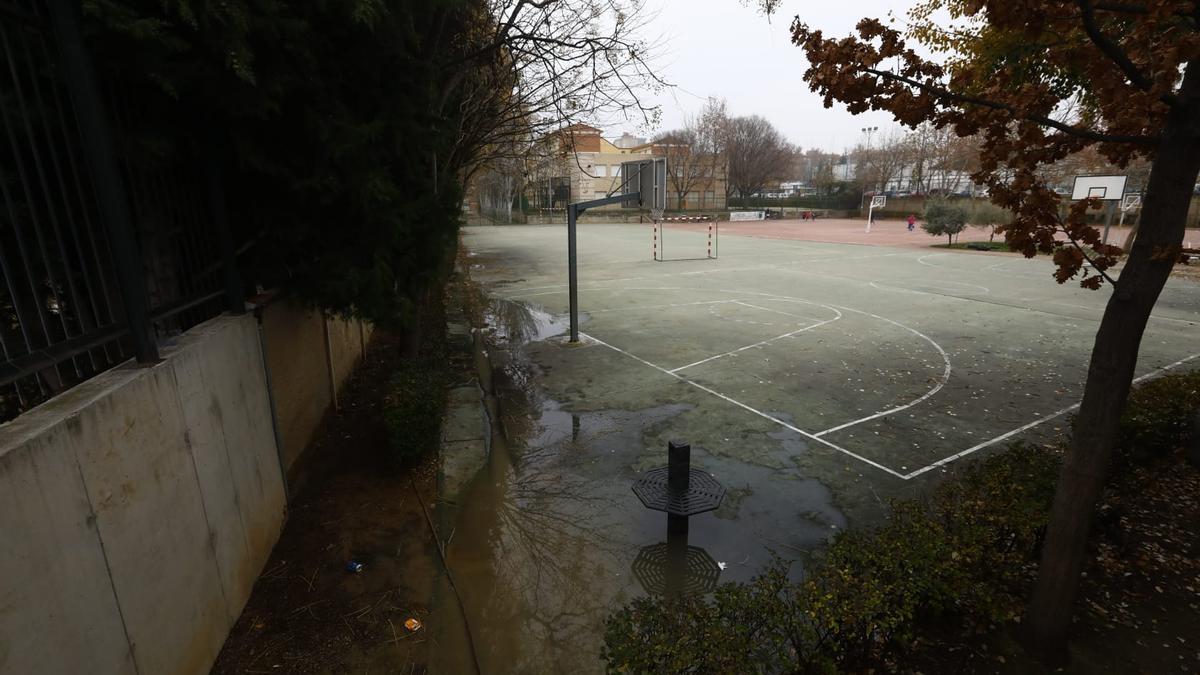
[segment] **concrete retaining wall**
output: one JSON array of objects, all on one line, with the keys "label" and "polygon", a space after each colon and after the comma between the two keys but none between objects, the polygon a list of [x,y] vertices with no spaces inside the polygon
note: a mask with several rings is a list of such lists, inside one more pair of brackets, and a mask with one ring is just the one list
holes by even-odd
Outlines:
[{"label": "concrete retaining wall", "polygon": [[361,360],[373,331],[372,325],[360,321],[323,317],[320,313],[286,300],[267,304],[263,311],[263,330],[272,388],[275,398],[285,469],[290,469],[320,430],[328,412],[336,406],[336,397],[354,368]]},{"label": "concrete retaining wall", "polygon": [[280,532],[287,503],[274,438],[256,322],[250,315],[219,317],[194,328],[162,352],[163,361],[150,367],[124,366],[99,375],[0,428],[0,663],[2,674],[73,673],[207,673]]}]

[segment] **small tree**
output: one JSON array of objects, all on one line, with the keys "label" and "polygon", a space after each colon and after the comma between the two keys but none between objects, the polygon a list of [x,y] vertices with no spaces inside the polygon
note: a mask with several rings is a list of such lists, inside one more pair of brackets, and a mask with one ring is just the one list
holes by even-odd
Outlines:
[{"label": "small tree", "polygon": [[1011,220],[1011,213],[988,202],[984,202],[976,205],[970,216],[970,225],[987,230],[989,234],[989,242],[994,241],[995,236],[1001,227],[1008,224]]},{"label": "small tree", "polygon": [[924,221],[921,226],[925,231],[934,236],[946,235],[950,244],[953,244],[953,237],[965,229],[967,221],[967,211],[962,207],[942,199],[929,201],[924,213]]}]

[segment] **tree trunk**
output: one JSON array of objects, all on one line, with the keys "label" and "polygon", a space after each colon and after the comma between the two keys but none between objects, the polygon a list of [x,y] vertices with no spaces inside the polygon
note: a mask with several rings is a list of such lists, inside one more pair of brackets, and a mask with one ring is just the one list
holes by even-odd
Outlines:
[{"label": "tree trunk", "polygon": [[1144,224],[1109,300],[1094,342],[1085,390],[1055,494],[1038,576],[1023,625],[1025,644],[1035,656],[1055,666],[1068,661],[1067,642],[1081,571],[1087,557],[1088,534],[1095,506],[1105,483],[1121,417],[1134,373],[1142,336],[1151,312],[1174,264],[1175,256],[1160,254],[1181,247],[1188,206],[1200,167],[1200,135],[1193,127],[1193,120],[1200,117],[1200,67],[1190,66],[1178,96],[1181,103],[1168,117],[1152,167],[1146,193]]}]

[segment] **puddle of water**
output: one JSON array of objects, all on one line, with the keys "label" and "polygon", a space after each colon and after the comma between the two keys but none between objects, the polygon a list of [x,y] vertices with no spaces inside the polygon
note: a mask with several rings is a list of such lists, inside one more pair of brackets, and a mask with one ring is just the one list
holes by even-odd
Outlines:
[{"label": "puddle of water", "polygon": [[[696,584],[748,580],[770,561],[772,552],[794,559],[846,524],[826,488],[817,481],[798,477],[792,458],[807,449],[799,436],[773,434],[763,462],[753,463],[693,445],[692,464],[712,472],[729,490],[721,509],[689,518],[686,539],[667,536],[667,515],[644,508],[630,488],[642,468],[665,463],[666,453],[658,439],[695,411],[693,405],[672,401],[636,410],[574,411],[547,397],[537,386],[538,365],[528,357],[528,345],[563,333],[565,320],[517,303],[496,301],[489,308],[489,349],[508,442],[498,444],[463,492],[438,506],[450,562],[483,672],[600,672],[604,619],[621,605],[670,579],[666,570],[686,557],[686,565],[712,566],[711,572],[691,578]],[[431,671],[448,673],[471,672],[470,649],[462,626],[445,628],[435,634]],[[456,600],[445,586],[434,601],[448,608]]]},{"label": "puddle of water", "polygon": [[555,316],[536,306],[499,299],[493,299],[484,313],[484,319],[491,333],[489,341],[502,347],[517,346],[540,341],[565,333],[569,327],[569,318],[565,316]]}]

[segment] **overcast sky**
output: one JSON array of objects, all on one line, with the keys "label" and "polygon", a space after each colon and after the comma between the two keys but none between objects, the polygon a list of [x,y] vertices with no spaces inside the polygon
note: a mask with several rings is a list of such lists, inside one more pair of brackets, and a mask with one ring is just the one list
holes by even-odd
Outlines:
[{"label": "overcast sky", "polygon": [[[860,129],[866,126],[895,127],[888,113],[870,112],[853,117],[839,103],[827,110],[800,78],[807,66],[801,50],[790,43],[789,25],[796,14],[812,27],[822,29],[827,36],[845,37],[860,18],[867,16],[885,18],[889,9],[901,17],[913,0],[787,0],[770,23],[757,11],[734,0],[645,0],[645,10],[655,16],[648,26],[647,37],[660,36],[658,71],[675,86],[656,98],[662,109],[662,129],[679,128],[686,117],[698,111],[708,95],[725,97],[731,115],[758,114],[768,119],[791,140],[806,149],[817,148],[836,152],[853,146],[863,138]],[[619,136],[622,130],[645,134],[634,125],[614,124],[605,129],[605,136]]]}]

